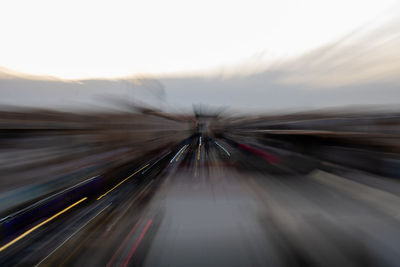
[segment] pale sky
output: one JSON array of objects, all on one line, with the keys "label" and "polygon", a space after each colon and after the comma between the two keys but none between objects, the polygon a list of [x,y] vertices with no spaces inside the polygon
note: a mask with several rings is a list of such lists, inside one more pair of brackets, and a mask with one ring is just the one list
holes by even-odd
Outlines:
[{"label": "pale sky", "polygon": [[267,63],[296,56],[336,40],[356,29],[372,27],[388,13],[393,13],[395,8],[399,9],[398,0],[336,0],[332,1],[314,0],[265,0],[261,1],[249,0],[213,0],[191,1],[185,0],[105,1],[95,0],[91,1],[75,0],[58,1],[54,0],[1,0],[0,5],[0,67],[31,74],[48,75],[66,79],[99,78],[114,78],[132,75],[177,75],[210,72],[233,65],[239,65],[257,59]]}]

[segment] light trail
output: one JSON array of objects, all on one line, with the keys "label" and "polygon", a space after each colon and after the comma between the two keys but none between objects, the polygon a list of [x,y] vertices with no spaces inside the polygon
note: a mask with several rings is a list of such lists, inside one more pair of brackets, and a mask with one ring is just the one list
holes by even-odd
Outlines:
[{"label": "light trail", "polygon": [[213,141],[227,154],[230,158],[230,153],[216,141]]},{"label": "light trail", "polygon": [[51,199],[64,194],[69,191],[79,187],[79,186],[89,182],[90,181],[94,180],[96,178],[100,176],[98,175],[96,175],[70,187],[54,194],[47,197],[27,207],[17,211],[4,217],[0,219],[0,223],[12,217],[17,216],[17,215],[36,207],[47,202]]},{"label": "light trail", "polygon": [[183,149],[184,149],[185,146],[183,146],[175,155],[171,160],[170,163],[172,163]]},{"label": "light trail", "polygon": [[31,233],[42,226],[51,221],[60,215],[64,213],[75,206],[79,204],[87,199],[87,197],[86,197],[82,199],[69,206],[68,207],[49,218],[25,232],[8,243],[4,245],[0,248],[0,252],[4,250],[10,246],[17,242]]},{"label": "light trail", "polygon": [[188,146],[188,145],[189,144],[185,145],[184,149],[181,151],[176,159],[177,162],[181,156],[184,152]]},{"label": "light trail", "polygon": [[138,227],[141,223],[142,222],[142,218],[140,218],[136,223],[132,229],[126,237],[124,241],[123,241],[121,245],[112,257],[110,261],[108,262],[107,267],[111,267],[113,263],[116,259],[122,250],[125,246],[126,244],[135,232]]},{"label": "light trail", "polygon": [[172,152],[168,151],[169,152],[164,155],[150,166],[150,167],[143,171],[142,174],[146,173],[148,170],[152,168],[152,167],[163,159],[171,153]]},{"label": "light trail", "polygon": [[37,264],[36,263],[35,267],[40,265],[41,264],[47,259],[56,251],[61,247],[80,231],[85,227],[100,214],[109,207],[111,206],[111,203],[105,207],[101,210],[93,217],[88,221],[81,227],[77,230],[65,240],[57,247],[50,253]]},{"label": "light trail", "polygon": [[148,164],[146,164],[146,165],[132,174],[119,183],[115,186],[99,197],[96,199],[99,200],[111,192],[123,183],[139,172],[144,169],[148,166],[150,165]]},{"label": "light trail", "polygon": [[145,227],[140,234],[140,235],[134,246],[130,252],[128,256],[125,260],[123,266],[126,267],[137,249],[145,234],[150,226],[152,222],[151,218],[146,225]]}]

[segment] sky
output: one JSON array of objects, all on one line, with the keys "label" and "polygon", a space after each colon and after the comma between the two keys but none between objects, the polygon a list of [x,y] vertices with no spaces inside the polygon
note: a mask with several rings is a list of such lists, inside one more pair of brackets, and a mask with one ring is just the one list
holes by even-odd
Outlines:
[{"label": "sky", "polygon": [[397,0],[337,0],[333,1],[315,0],[237,0],[206,0],[198,1],[178,0],[114,1],[90,0],[68,0],[64,1],[48,0],[1,0],[0,5],[0,67],[29,74],[51,76],[67,79],[110,78],[150,75],[164,76],[179,75],[211,74],[237,66],[245,66],[252,69],[295,57],[334,41],[357,29],[372,29],[385,22],[388,13],[392,16],[400,7]]},{"label": "sky", "polygon": [[400,104],[400,0],[345,0],[325,1],[321,0],[237,1],[214,0],[192,1],[154,1],[98,1],[51,1],[39,0],[33,1],[1,0],[0,7],[0,107],[6,106],[51,108],[67,110],[120,109],[124,106],[117,103],[133,101],[144,103],[173,112],[191,109],[193,104],[203,104],[218,107],[228,107],[235,110],[262,112],[274,110],[304,110],[347,106],[370,105],[387,106]]}]

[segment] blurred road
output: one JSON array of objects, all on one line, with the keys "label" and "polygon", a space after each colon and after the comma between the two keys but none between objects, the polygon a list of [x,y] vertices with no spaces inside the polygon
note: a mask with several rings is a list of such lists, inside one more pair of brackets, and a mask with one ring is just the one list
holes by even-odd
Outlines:
[{"label": "blurred road", "polygon": [[245,144],[225,138],[213,138],[199,134],[185,140],[175,149],[163,154],[151,163],[132,167],[130,174],[96,196],[82,199],[69,209],[12,243],[15,238],[1,245],[0,262],[2,266],[26,266],[30,265],[49,266],[375,266],[378,261],[384,266],[397,266],[400,253],[400,198],[391,188],[397,187],[398,181],[376,177],[349,169],[340,168],[306,156],[298,157],[294,169],[292,160],[286,163],[284,150],[274,150],[262,145]]}]

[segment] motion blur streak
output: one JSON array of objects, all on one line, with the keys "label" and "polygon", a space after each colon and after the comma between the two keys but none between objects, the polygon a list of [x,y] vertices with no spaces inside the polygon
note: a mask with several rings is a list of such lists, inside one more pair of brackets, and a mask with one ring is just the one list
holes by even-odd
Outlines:
[{"label": "motion blur streak", "polygon": [[176,159],[177,162],[181,156],[184,152],[188,146],[189,145],[185,145],[182,151],[181,151]]},{"label": "motion blur streak", "polygon": [[139,246],[143,238],[146,233],[152,222],[152,220],[149,220],[140,234],[140,235],[134,246],[129,253],[128,257],[126,258],[124,263],[123,266],[126,267],[131,260],[135,252]]},{"label": "motion blur streak", "polygon": [[197,160],[199,161],[200,160],[201,150],[201,143],[199,143],[198,147]]},{"label": "motion blur streak", "polygon": [[139,220],[134,226],[127,236],[126,237],[124,241],[123,241],[121,245],[112,257],[110,261],[108,262],[107,267],[112,266],[112,265],[116,258],[120,253],[123,248],[124,248],[126,244],[132,236],[134,232],[135,232],[137,228],[140,224],[142,220],[143,219],[139,219]]},{"label": "motion blur streak", "polygon": [[48,258],[54,253],[62,246],[67,242],[80,231],[85,227],[100,214],[109,207],[111,206],[109,205],[108,205],[97,213],[92,219],[87,222],[66,239],[57,247],[51,252],[42,260],[35,266],[39,266],[44,262],[45,262],[47,258]]},{"label": "motion blur streak", "polygon": [[79,267],[83,266],[166,267],[400,267],[400,0],[218,0],[188,1],[182,0],[114,1],[74,0],[0,0],[0,267],[41,266]]},{"label": "motion blur streak", "polygon": [[10,242],[6,244],[0,248],[0,252],[4,250],[15,243],[28,235],[37,229],[41,227],[47,223],[51,221],[62,214],[69,210],[75,206],[79,204],[87,199],[87,197],[84,198],[78,201],[66,208],[49,218],[32,228],[22,234]]},{"label": "motion blur streak", "polygon": [[230,155],[230,153],[216,141],[215,142],[229,157]]},{"label": "motion blur streak", "polygon": [[146,164],[146,165],[139,169],[119,183],[108,191],[96,199],[99,200],[108,194],[119,186],[126,181],[132,177],[136,174],[144,169],[148,166],[150,165],[148,164]]},{"label": "motion blur streak", "polygon": [[[338,110],[260,115],[245,115],[218,109],[195,106],[192,112],[177,114],[164,112],[147,107],[135,106],[135,112],[75,113],[30,110],[9,111],[0,116],[1,170],[8,175],[1,179],[0,196],[0,266],[144,266],[148,267],[177,266],[265,266],[278,267],[329,266],[374,266],[397,267],[400,259],[400,113],[395,111]],[[54,219],[63,214],[62,219]]]}]

